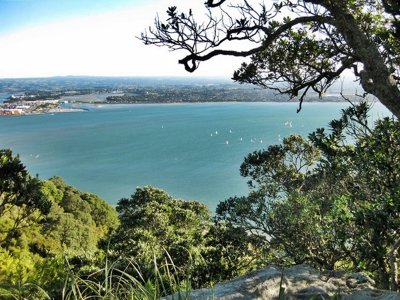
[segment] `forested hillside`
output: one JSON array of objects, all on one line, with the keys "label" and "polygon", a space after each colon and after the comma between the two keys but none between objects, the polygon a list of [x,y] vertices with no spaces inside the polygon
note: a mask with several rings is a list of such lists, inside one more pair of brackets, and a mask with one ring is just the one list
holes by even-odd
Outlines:
[{"label": "forested hillside", "polygon": [[247,197],[233,197],[220,202],[213,218],[205,205],[198,202],[174,199],[165,192],[150,186],[139,188],[128,198],[121,199],[115,209],[95,195],[78,191],[56,176],[46,181],[30,176],[20,159],[9,150],[0,150],[0,262],[0,295],[6,299],[85,299],[94,296],[102,298],[123,299],[135,295],[140,298],[152,298],[178,291],[189,291],[195,288],[207,287],[269,264],[285,266],[304,263],[320,269],[330,270],[362,271],[372,276],[379,288],[398,290],[397,261],[400,242],[397,235],[399,224],[400,128],[398,120],[386,118],[370,124],[367,105],[363,103],[344,110],[341,118],[330,123],[330,130],[317,129],[306,138],[294,135],[284,138],[282,143],[247,155],[240,169],[241,174],[249,179],[250,193]]}]

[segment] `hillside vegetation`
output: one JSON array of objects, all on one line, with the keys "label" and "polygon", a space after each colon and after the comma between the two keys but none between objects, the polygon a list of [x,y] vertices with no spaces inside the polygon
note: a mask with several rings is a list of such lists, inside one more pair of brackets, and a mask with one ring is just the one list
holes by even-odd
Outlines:
[{"label": "hillside vegetation", "polygon": [[164,191],[149,186],[137,188],[130,197],[121,199],[115,209],[97,196],[79,191],[58,177],[42,180],[29,174],[20,159],[9,150],[0,150],[0,299],[110,299],[152,299],[178,291],[189,291],[195,288],[212,287],[215,283],[230,279],[272,263],[282,265],[307,264],[318,269],[333,270],[362,271],[372,277],[380,288],[398,290],[397,252],[400,242],[398,235],[400,206],[400,123],[387,117],[370,124],[367,114],[369,106],[363,103],[344,110],[340,119],[331,121],[329,130],[318,129],[307,138],[293,135],[285,138],[282,143],[247,155],[240,169],[241,174],[249,179],[250,193],[247,197],[233,197],[219,203],[214,218],[205,205],[198,202],[174,199]]}]

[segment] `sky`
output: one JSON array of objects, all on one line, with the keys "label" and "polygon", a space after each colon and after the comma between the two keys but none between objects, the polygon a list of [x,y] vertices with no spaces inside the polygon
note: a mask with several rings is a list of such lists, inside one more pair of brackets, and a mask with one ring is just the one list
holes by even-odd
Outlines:
[{"label": "sky", "polygon": [[241,60],[229,58],[218,58],[210,62],[203,63],[195,73],[189,75],[178,62],[186,53],[171,52],[167,49],[154,46],[146,46],[136,38],[146,28],[152,25],[157,12],[162,17],[168,6],[176,5],[185,9],[190,4],[194,9],[202,9],[203,0],[177,0],[173,1],[167,0],[0,0],[0,78],[48,77],[53,76],[83,75],[100,76],[214,76],[230,78],[233,72],[240,64]]}]

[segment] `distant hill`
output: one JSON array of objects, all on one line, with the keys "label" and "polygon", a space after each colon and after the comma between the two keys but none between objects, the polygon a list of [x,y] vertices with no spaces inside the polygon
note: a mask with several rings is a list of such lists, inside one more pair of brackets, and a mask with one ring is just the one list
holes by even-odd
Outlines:
[{"label": "distant hill", "polygon": [[194,78],[188,77],[108,77],[86,76],[61,76],[63,77],[33,78],[0,79],[0,92],[8,92],[26,90],[24,91],[41,90],[86,89],[111,88],[130,88],[136,86],[173,85],[224,84],[236,84],[231,81],[221,78],[205,78],[198,77]]},{"label": "distant hill", "polygon": [[[249,102],[280,101],[289,101],[289,97],[285,95],[278,95],[276,91],[262,89],[253,85],[239,84],[225,78],[211,77],[106,77],[80,76],[66,76],[64,77],[34,78],[0,79],[0,93],[34,95],[41,94],[45,92],[56,92],[60,96],[68,95],[68,93],[79,94],[104,93],[116,92],[124,94],[123,98],[114,98],[110,103],[143,103],[184,102],[244,101]],[[362,94],[362,90],[356,82],[348,80],[335,83],[324,97],[323,101],[343,101],[340,94],[349,95]],[[319,95],[310,93],[305,100],[310,101],[320,101]],[[142,96],[138,99],[131,96],[138,94]],[[143,95],[150,95],[145,97]]]}]

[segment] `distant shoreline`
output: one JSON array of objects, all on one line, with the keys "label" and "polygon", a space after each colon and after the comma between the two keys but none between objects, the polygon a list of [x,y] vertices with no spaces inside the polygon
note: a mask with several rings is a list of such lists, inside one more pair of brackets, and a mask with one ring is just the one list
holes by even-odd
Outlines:
[{"label": "distant shoreline", "polygon": [[[27,112],[11,114],[3,114],[0,107],[0,117],[21,116],[42,115],[47,115],[63,113],[71,113],[86,112],[92,109],[100,108],[104,106],[110,107],[117,106],[152,105],[180,105],[213,104],[261,104],[292,105],[298,105],[300,101],[294,100],[289,101],[204,101],[190,102],[186,101],[166,102],[143,102],[127,103],[123,103],[93,102],[74,102],[70,104],[75,107],[68,108],[62,107],[49,109],[48,111],[38,112]],[[324,100],[320,100],[316,101],[303,101],[303,109],[308,104],[321,104],[348,103],[344,100],[340,101]],[[368,103],[379,103],[379,101],[370,100]],[[78,107],[82,105],[83,107]]]},{"label": "distant shoreline", "polygon": [[[155,104],[184,104],[207,103],[299,103],[297,98],[291,100],[287,94],[277,94],[274,90],[263,89],[246,84],[239,84],[231,81],[208,78],[195,79],[187,78],[152,78],[102,77],[71,77],[67,76],[35,79],[0,79],[0,91],[3,102],[0,106],[0,115],[23,115],[80,112],[85,105],[111,105],[138,104],[142,105]],[[330,88],[321,98],[315,93],[309,93],[303,103],[322,102],[329,102],[338,103],[346,101],[342,95],[355,102],[360,99],[356,95],[354,85],[345,87],[344,85]]]}]

